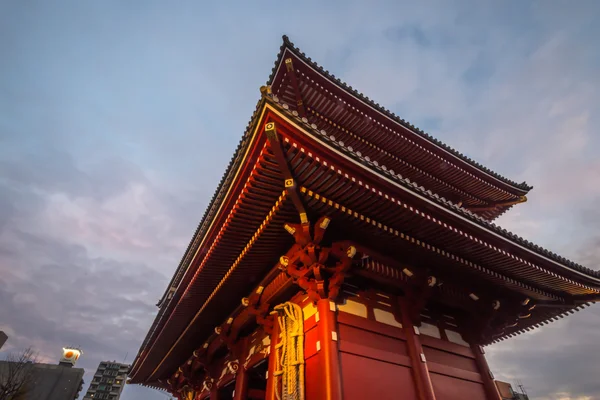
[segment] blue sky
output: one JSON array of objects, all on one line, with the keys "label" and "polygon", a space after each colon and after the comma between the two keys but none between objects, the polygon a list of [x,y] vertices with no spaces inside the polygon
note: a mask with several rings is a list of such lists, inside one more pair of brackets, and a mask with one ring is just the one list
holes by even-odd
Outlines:
[{"label": "blue sky", "polygon": [[[285,32],[311,58],[362,92],[433,135],[504,175],[534,185],[528,201],[501,218],[499,224],[596,270],[600,260],[600,214],[596,206],[600,197],[600,136],[600,91],[599,2],[538,1],[308,2],[258,2],[58,1],[0,2],[0,328],[9,334],[8,349],[34,346],[46,360],[55,362],[64,344],[81,345],[85,351],[79,364],[87,369],[86,381],[101,359],[132,359],[156,312],[155,305],[185,249],[253,111],[261,86],[267,80]],[[498,378],[523,381],[529,392],[539,399],[600,399],[597,332],[600,328],[600,311],[595,307],[528,335],[488,348],[488,356]],[[123,399],[160,399],[166,396],[127,386]]]}]

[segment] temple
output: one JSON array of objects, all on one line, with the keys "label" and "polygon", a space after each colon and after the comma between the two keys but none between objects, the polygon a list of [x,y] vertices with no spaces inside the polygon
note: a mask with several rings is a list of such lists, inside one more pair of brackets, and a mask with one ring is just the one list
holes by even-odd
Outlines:
[{"label": "temple", "polygon": [[158,314],[141,346],[130,374],[131,382],[165,390],[182,399],[420,399],[425,400],[502,399],[482,347],[542,326],[572,313],[600,299],[600,275],[498,227],[491,221],[525,200],[531,186],[506,179],[438,141],[350,87],[305,56],[285,36],[275,66],[238,147],[159,305]]}]

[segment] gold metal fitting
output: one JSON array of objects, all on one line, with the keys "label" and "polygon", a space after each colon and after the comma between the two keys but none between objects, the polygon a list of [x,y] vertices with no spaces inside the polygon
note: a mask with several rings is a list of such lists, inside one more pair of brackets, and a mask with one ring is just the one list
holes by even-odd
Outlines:
[{"label": "gold metal fitting", "polygon": [[274,122],[268,122],[265,126],[265,133],[267,136],[267,138],[274,140],[278,140],[276,125]]},{"label": "gold metal fitting", "polygon": [[287,224],[284,224],[284,229],[285,227],[286,231],[292,235],[294,235],[296,231],[296,229],[291,226]]},{"label": "gold metal fitting", "polygon": [[322,221],[320,225],[321,230],[322,229],[326,229],[328,226],[331,220],[327,217],[325,217]]},{"label": "gold metal fitting", "polygon": [[308,223],[307,213],[303,212],[301,213],[300,214],[301,223],[304,224]]},{"label": "gold metal fitting", "polygon": [[267,86],[261,86],[260,90],[261,94],[266,95],[270,95],[272,94],[272,90],[270,85],[265,85]]},{"label": "gold metal fitting", "polygon": [[349,246],[347,249],[346,253],[349,258],[352,258],[356,255],[357,251],[355,247],[353,246]]},{"label": "gold metal fitting", "polygon": [[500,308],[501,304],[499,300],[494,300],[496,301],[493,301],[492,305],[494,310],[496,311]]},{"label": "gold metal fitting", "polygon": [[289,72],[293,71],[293,60],[291,58],[287,58],[285,61],[287,71]]}]

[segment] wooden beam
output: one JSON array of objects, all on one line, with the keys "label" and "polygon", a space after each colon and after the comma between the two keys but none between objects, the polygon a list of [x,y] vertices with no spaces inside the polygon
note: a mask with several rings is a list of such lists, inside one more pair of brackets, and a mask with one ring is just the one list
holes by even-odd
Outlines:
[{"label": "wooden beam", "polygon": [[573,296],[573,302],[575,305],[579,305],[584,304],[589,302],[591,303],[600,302],[600,293],[595,293],[593,294],[581,295]]},{"label": "wooden beam", "polygon": [[411,307],[406,298],[400,298],[399,302],[402,320],[402,326],[406,337],[408,350],[413,372],[413,376],[417,390],[418,395],[420,400],[434,400],[436,399],[424,352],[414,325],[410,317],[410,311]]},{"label": "wooden beam", "polygon": [[210,391],[210,400],[219,400],[219,393],[217,385],[216,386],[216,382],[212,387]]},{"label": "wooden beam", "polygon": [[292,200],[298,212],[299,212],[302,225],[308,224],[308,219],[306,209],[298,192],[297,181],[292,173],[279,138],[275,122],[268,122],[265,126],[265,133],[270,144],[285,181],[285,189]]},{"label": "wooden beam", "polygon": [[267,380],[266,393],[265,400],[278,400],[277,392],[279,389],[276,384],[275,373],[277,369],[278,360],[276,360],[276,347],[279,341],[280,330],[278,323],[274,323],[271,334],[270,346],[270,350],[268,362]]},{"label": "wooden beam", "polygon": [[518,199],[509,201],[491,203],[484,205],[468,206],[463,207],[471,211],[487,211],[494,210],[500,207],[507,207],[518,204],[523,203],[527,201],[527,196],[520,196]]},{"label": "wooden beam", "polygon": [[291,58],[287,58],[285,61],[287,71],[290,75],[290,79],[292,87],[294,91],[297,103],[297,109],[299,117],[305,117],[306,113],[303,101],[298,83],[298,81],[295,70],[293,66],[293,61]]},{"label": "wooden beam", "polygon": [[243,360],[245,360],[248,353],[248,348],[249,340],[247,336],[246,338],[242,339],[240,343],[240,348],[243,350],[240,352],[239,365],[235,380],[235,389],[233,400],[246,400],[248,396],[247,397],[249,378],[247,369],[243,366]]},{"label": "wooden beam", "polygon": [[494,378],[486,360],[484,354],[483,348],[479,345],[471,344],[471,348],[475,357],[475,361],[478,367],[484,386],[485,391],[487,396],[487,400],[502,400],[495,383]]}]

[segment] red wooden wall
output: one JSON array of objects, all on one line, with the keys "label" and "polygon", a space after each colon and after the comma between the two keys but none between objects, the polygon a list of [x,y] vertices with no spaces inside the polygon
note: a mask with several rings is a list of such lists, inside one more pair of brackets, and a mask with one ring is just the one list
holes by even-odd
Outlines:
[{"label": "red wooden wall", "polygon": [[[323,379],[326,369],[323,348],[323,330],[318,329],[324,318],[306,296],[298,296],[293,300],[303,308],[305,339],[305,391],[307,400],[348,399],[377,399],[381,400],[402,399],[412,400],[420,398],[416,375],[413,371],[415,364],[408,351],[407,328],[416,331],[425,358],[417,360],[426,364],[435,400],[485,400],[490,398],[486,393],[479,367],[472,349],[455,331],[460,328],[454,324],[436,323],[432,317],[418,329],[402,326],[397,298],[381,293],[363,291],[359,294],[345,294],[346,298],[336,305],[331,303],[325,311],[333,313],[335,322],[332,335],[336,357],[332,361],[335,365],[334,371],[339,371],[338,376],[331,377],[331,382],[339,384],[340,392],[334,391],[325,395],[327,381]],[[257,365],[266,365],[265,357],[272,357],[274,352],[268,348],[274,345],[264,331],[259,330],[248,338],[249,348],[247,356],[240,366],[249,370]],[[236,375],[228,372],[225,366],[230,356],[218,361],[220,374],[214,378],[216,386],[221,391],[235,384]],[[203,391],[198,398],[209,398],[209,392]],[[268,382],[272,379],[271,363],[269,362]],[[266,400],[275,400],[272,391]]]},{"label": "red wooden wall", "polygon": [[[394,305],[395,299],[391,296],[380,297],[375,293],[362,293],[357,296],[350,296],[337,306],[336,316],[337,326],[338,358],[343,399],[417,399],[418,395],[404,331],[400,323],[399,309]],[[436,399],[441,400],[487,399],[482,380],[473,352],[467,343],[454,339],[461,344],[448,341],[448,335],[456,339],[457,334],[447,335],[447,331],[442,331],[437,334],[431,331],[432,326],[431,322],[418,336],[421,343]],[[308,304],[306,298],[299,302],[305,309],[306,399],[321,399],[317,376],[323,372],[319,362],[317,347],[317,324],[314,306]],[[430,336],[426,333],[433,334],[438,337]]]}]

